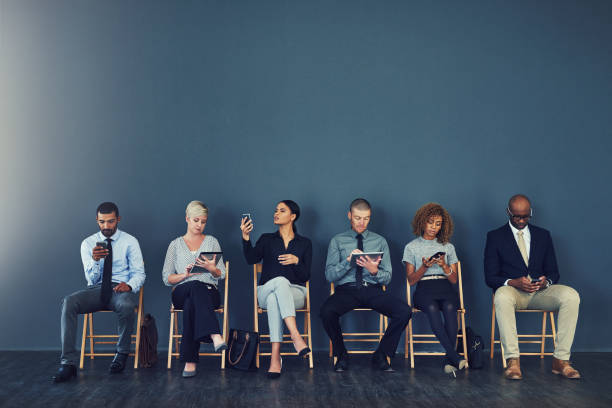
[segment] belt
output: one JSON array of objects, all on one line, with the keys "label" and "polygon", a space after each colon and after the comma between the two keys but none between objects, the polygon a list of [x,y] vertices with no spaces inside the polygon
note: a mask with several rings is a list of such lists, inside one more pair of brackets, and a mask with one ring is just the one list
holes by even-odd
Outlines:
[{"label": "belt", "polygon": [[[355,282],[351,282],[347,283],[337,286],[336,289],[352,287],[358,287],[357,283]],[[376,284],[370,283],[366,281],[362,281],[362,286],[365,287],[379,287],[377,288],[383,287],[379,284]]]},{"label": "belt", "polygon": [[434,275],[430,275],[424,276],[420,279],[421,281],[430,280],[447,279],[446,275],[436,274]]}]

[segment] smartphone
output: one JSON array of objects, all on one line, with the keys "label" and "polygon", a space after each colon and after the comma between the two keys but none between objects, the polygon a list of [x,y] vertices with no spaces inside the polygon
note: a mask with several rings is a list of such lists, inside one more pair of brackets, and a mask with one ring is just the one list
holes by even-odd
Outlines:
[{"label": "smartphone", "polygon": [[107,248],[107,242],[105,241],[98,241],[97,243],[96,241],[96,246],[99,247],[101,247],[106,250]]},{"label": "smartphone", "polygon": [[429,258],[428,262],[432,261],[432,260],[440,258],[440,257],[445,255],[445,252],[437,252]]},{"label": "smartphone", "polygon": [[250,221],[252,222],[251,214],[249,213],[243,213],[241,217],[241,220],[245,218],[246,218],[248,219],[244,222],[247,223]]},{"label": "smartphone", "polygon": [[539,283],[539,279],[531,279],[531,283],[534,284]]}]

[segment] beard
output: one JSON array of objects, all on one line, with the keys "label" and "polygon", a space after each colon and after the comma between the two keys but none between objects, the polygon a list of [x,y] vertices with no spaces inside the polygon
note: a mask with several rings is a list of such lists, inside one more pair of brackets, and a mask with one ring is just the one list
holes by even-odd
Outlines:
[{"label": "beard", "polygon": [[114,229],[102,229],[101,231],[104,236],[109,237],[110,237],[115,233],[116,229],[116,228]]}]

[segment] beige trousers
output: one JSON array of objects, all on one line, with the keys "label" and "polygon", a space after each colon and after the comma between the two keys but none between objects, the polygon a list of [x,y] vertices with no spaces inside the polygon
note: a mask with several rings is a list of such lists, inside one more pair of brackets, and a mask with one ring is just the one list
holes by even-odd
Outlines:
[{"label": "beige trousers", "polygon": [[568,286],[562,285],[551,285],[546,289],[533,293],[528,293],[517,289],[511,286],[502,286],[496,290],[494,299],[497,321],[504,352],[506,358],[519,358],[519,346],[516,325],[515,311],[525,309],[538,309],[558,312],[556,345],[553,356],[561,360],[569,360],[578,317],[580,298],[576,290]]}]

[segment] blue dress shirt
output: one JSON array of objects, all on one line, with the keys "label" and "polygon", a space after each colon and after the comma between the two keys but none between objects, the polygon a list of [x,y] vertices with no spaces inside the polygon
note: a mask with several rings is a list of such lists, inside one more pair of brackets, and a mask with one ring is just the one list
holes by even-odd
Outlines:
[{"label": "blue dress shirt", "polygon": [[[357,248],[357,233],[352,229],[334,236],[331,241],[328,250],[325,273],[327,281],[332,282],[337,286],[348,283],[356,282],[355,274],[357,270],[346,260],[350,253]],[[375,275],[370,274],[364,267],[363,274],[363,281],[372,284],[377,284],[386,285],[391,281],[392,271],[389,248],[386,240],[381,236],[373,232],[367,230],[362,233],[363,239],[363,252],[384,252],[383,257],[378,267],[378,273]]]},{"label": "blue dress shirt", "polygon": [[[111,236],[112,254],[113,252],[112,271],[112,282],[116,283],[125,282],[131,287],[133,292],[138,292],[140,288],[144,283],[146,277],[144,269],[144,264],[142,254],[138,242],[136,238],[122,231],[118,230]],[[96,242],[103,241],[107,239],[100,231],[84,239],[81,245],[81,256],[84,268],[85,277],[89,286],[101,284],[105,259],[103,258],[96,262],[93,258],[92,253],[93,249],[96,245]]]}]

